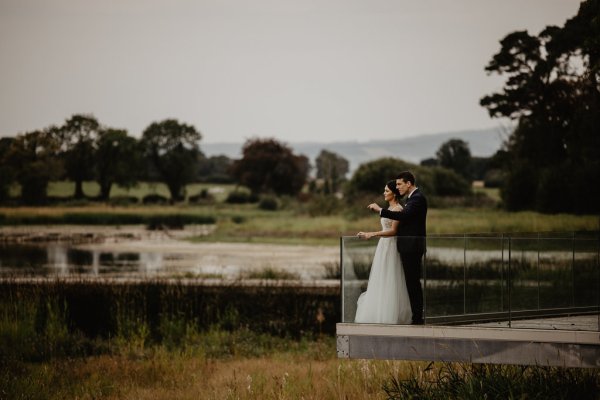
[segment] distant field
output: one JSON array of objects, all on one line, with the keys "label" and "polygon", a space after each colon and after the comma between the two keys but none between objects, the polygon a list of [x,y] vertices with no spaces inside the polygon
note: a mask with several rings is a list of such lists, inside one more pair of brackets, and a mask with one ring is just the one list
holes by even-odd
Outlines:
[{"label": "distant field", "polygon": [[[132,188],[128,189],[115,184],[111,191],[111,198],[122,196],[132,196],[136,197],[140,200],[145,196],[149,194],[156,194],[168,197],[170,196],[167,186],[163,183],[154,183],[142,182]],[[226,197],[228,192],[234,189],[236,185],[230,184],[195,183],[186,186],[186,196],[193,196],[198,194],[204,189],[211,190],[211,193],[217,201],[223,201]],[[52,197],[69,197],[74,194],[75,184],[70,181],[57,181],[49,183],[47,194]],[[99,195],[100,191],[99,185],[95,182],[83,182],[83,188],[84,194],[89,197],[94,197]],[[20,187],[17,185],[12,185],[10,192],[10,197],[16,197],[20,196]]]},{"label": "distant field", "polygon": [[[292,244],[308,244],[335,245],[339,243],[339,237],[353,235],[360,231],[375,231],[380,229],[378,216],[365,209],[364,215],[356,218],[348,218],[342,210],[340,214],[312,217],[304,213],[293,204],[277,211],[266,211],[258,209],[257,204],[233,205],[218,203],[213,205],[199,206],[178,205],[174,206],[141,206],[113,207],[106,205],[97,205],[70,207],[0,207],[0,216],[38,218],[42,219],[46,216],[58,216],[68,214],[120,214],[125,217],[132,214],[149,215],[175,214],[189,216],[207,215],[215,218],[217,227],[212,235],[193,239],[199,241],[250,242]],[[514,213],[496,209],[478,209],[457,208],[453,209],[429,209],[427,224],[429,234],[455,234],[498,232],[533,232],[599,230],[598,216],[578,216],[565,214],[549,215],[532,212],[522,212]]]}]

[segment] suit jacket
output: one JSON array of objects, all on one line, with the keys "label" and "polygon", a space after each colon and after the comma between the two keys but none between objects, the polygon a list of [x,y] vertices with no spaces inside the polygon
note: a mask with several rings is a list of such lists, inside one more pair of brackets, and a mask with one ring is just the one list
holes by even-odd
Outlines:
[{"label": "suit jacket", "polygon": [[397,233],[397,247],[399,252],[404,253],[413,252],[420,253],[424,253],[426,249],[425,241],[426,233],[427,200],[420,190],[416,189],[408,199],[402,211],[391,211],[383,208],[379,216],[399,221]]}]

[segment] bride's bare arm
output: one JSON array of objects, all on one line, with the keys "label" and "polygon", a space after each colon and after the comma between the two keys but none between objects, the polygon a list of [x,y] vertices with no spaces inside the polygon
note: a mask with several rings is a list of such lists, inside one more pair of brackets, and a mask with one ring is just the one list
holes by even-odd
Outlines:
[{"label": "bride's bare arm", "polygon": [[[356,235],[360,238],[369,239],[372,237],[387,237],[396,236],[399,223],[399,221],[394,221],[393,220],[391,229],[387,230],[383,230],[374,232],[360,232]],[[399,209],[395,208],[394,211],[398,211],[402,209],[400,206]]]}]

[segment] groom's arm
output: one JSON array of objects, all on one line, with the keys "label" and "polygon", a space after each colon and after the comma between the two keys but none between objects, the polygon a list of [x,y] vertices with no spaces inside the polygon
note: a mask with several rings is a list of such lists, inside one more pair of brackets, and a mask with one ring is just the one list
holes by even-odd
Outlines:
[{"label": "groom's arm", "polygon": [[409,199],[402,211],[391,211],[387,209],[382,208],[380,212],[380,216],[386,218],[394,220],[401,221],[408,219],[414,218],[421,213],[425,205],[424,199],[420,196],[413,199]]}]

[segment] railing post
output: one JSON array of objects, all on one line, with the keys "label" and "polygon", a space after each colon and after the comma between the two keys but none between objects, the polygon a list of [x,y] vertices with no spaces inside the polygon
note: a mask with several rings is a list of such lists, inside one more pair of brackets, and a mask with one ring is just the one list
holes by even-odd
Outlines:
[{"label": "railing post", "polygon": [[[596,289],[597,297],[597,303],[598,327],[598,331],[600,331],[600,230],[597,235],[597,260],[596,264],[597,274],[597,291]],[[600,222],[600,216],[599,218],[599,224]]]},{"label": "railing post", "polygon": [[509,318],[508,322],[509,328],[513,325],[510,324],[512,323],[511,318],[512,317],[511,312],[512,312],[511,305],[511,289],[512,283],[511,278],[511,263],[512,259],[511,254],[511,245],[512,239],[509,235],[508,240],[508,280],[507,284],[508,290],[508,314]]},{"label": "railing post", "polygon": [[501,272],[500,270],[501,278],[501,283],[500,287],[501,293],[500,291],[501,297],[501,307],[500,311],[504,311],[504,258],[504,235],[502,232],[501,237]]},{"label": "railing post", "polygon": [[463,253],[463,314],[466,314],[466,286],[467,288],[466,270],[467,266],[466,261],[466,253],[467,239],[466,234],[464,234]]},{"label": "railing post", "polygon": [[537,309],[540,310],[540,258],[540,244],[541,246],[540,237],[540,233],[537,233]]},{"label": "railing post", "polygon": [[341,307],[341,321],[345,323],[345,310],[344,301],[345,297],[344,276],[344,267],[343,250],[344,246],[343,239],[343,235],[340,238],[340,260],[339,258],[340,266],[340,291],[341,299],[340,303]]},{"label": "railing post", "polygon": [[575,306],[575,233],[573,230],[572,235],[572,254],[571,275],[571,279],[572,277],[571,284],[572,282],[571,289],[571,306]]},{"label": "railing post", "polygon": [[423,291],[423,320],[424,324],[426,324],[427,318],[427,250],[426,252],[427,246],[427,241],[426,237],[424,238],[425,244],[425,251],[423,255],[423,278],[424,282]]}]

